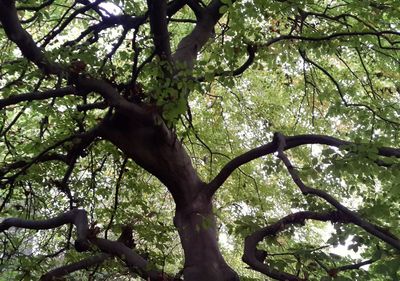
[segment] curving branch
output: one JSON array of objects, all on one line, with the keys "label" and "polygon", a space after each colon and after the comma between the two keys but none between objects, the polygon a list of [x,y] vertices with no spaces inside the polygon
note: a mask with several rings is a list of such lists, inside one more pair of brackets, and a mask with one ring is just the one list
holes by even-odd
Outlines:
[{"label": "curving branch", "polygon": [[77,251],[81,252],[89,250],[89,246],[88,235],[89,231],[87,215],[86,211],[81,209],[73,209],[57,216],[57,217],[45,220],[39,220],[35,221],[29,220],[25,220],[17,218],[8,218],[4,220],[0,223],[0,233],[12,227],[16,227],[21,228],[38,230],[45,229],[51,229],[59,227],[66,224],[74,224],[77,229],[77,238],[75,241],[75,247]]},{"label": "curving branch", "polygon": [[292,225],[298,225],[302,226],[305,225],[305,220],[331,221],[332,222],[349,223],[351,221],[347,215],[339,211],[333,211],[324,213],[320,213],[308,211],[304,211],[291,214],[281,219],[273,224],[256,231],[245,238],[243,261],[253,269],[277,280],[288,281],[302,281],[306,280],[295,275],[280,271],[273,268],[264,261],[269,255],[267,252],[259,250],[257,248],[258,243],[262,241],[265,237],[271,237],[276,235]]},{"label": "curving branch", "polygon": [[[268,155],[278,151],[278,141],[275,137],[272,142],[266,144],[248,151],[234,158],[226,164],[212,181],[208,183],[204,192],[209,196],[212,196],[217,190],[236,169],[245,164],[260,157]],[[332,146],[340,148],[350,149],[351,146],[357,146],[357,143],[341,140],[330,136],[307,134],[308,135],[286,136],[284,137],[285,143],[283,150],[287,150],[293,148],[304,145],[314,144],[318,144]],[[388,157],[393,157],[400,158],[400,148],[380,147],[378,150],[378,155]]]},{"label": "curving branch", "polygon": [[110,254],[119,258],[124,261],[128,268],[133,272],[137,274],[146,280],[157,281],[168,281],[179,280],[155,269],[150,263],[141,256],[134,251],[123,243],[118,241],[111,241],[106,239],[98,238],[94,238],[89,240],[95,245],[103,252]]},{"label": "curving branch", "polygon": [[[87,36],[91,34],[96,38],[98,38],[99,33],[104,30],[118,25],[122,26],[125,30],[138,29],[141,25],[145,23],[148,18],[149,13],[148,12],[141,16],[121,15],[111,15],[102,18],[100,22],[90,26],[77,37],[77,38],[67,42],[63,45],[67,46],[71,46],[77,43]],[[176,0],[168,3],[166,13],[168,17],[172,16],[184,6],[186,5],[185,0]]]},{"label": "curving branch", "polygon": [[[65,265],[52,270],[43,275],[40,279],[42,281],[51,281],[69,274],[76,271],[89,268],[95,266],[99,265],[109,258],[113,257],[113,255],[105,253],[100,254],[88,257],[77,262]],[[132,228],[128,226],[123,226],[121,234],[117,241],[124,243],[127,247],[132,248],[135,246],[133,241],[132,234]]]},{"label": "curving branch", "polygon": [[41,69],[44,73],[49,74],[61,74],[61,68],[59,65],[49,62],[44,55],[41,49],[39,49],[30,34],[25,30],[24,30],[19,21],[17,11],[15,5],[15,0],[4,0],[0,2],[0,21],[5,32],[8,38],[12,41],[18,46],[22,53],[24,57],[31,61]]},{"label": "curving branch", "polygon": [[[3,24],[6,31],[7,36],[18,45],[25,57],[33,62],[47,74],[61,74],[62,70],[59,66],[46,61],[43,52],[37,47],[32,38],[21,26],[17,17],[15,7],[13,4],[8,7],[4,7],[0,6],[0,20]],[[99,93],[108,101],[110,105],[124,111],[129,111],[130,114],[137,114],[137,116],[147,119],[148,115],[144,110],[137,106],[126,101],[110,84],[105,81],[93,78],[81,77],[76,77],[76,74],[72,73],[71,78],[76,84],[79,89],[88,92],[94,91]],[[38,93],[32,93],[14,97],[8,100],[1,100],[5,105],[17,103],[24,100],[35,99],[42,99]],[[60,90],[55,90],[55,92],[49,92],[43,95],[43,99],[53,96],[62,96],[68,94]],[[69,93],[72,89],[67,87],[65,91]],[[2,1],[0,5],[5,5],[8,1]]]},{"label": "curving branch", "polygon": [[313,188],[306,185],[304,183],[301,179],[297,171],[292,164],[289,159],[283,151],[284,151],[286,145],[286,141],[284,136],[280,133],[276,133],[274,137],[278,145],[278,158],[282,160],[294,182],[298,186],[301,191],[303,195],[314,195],[323,199],[333,206],[338,210],[347,216],[351,221],[353,223],[364,229],[364,230],[373,235],[384,241],[396,249],[400,250],[400,240],[394,235],[388,231],[367,221],[363,219],[355,212],[350,210],[344,206],[339,202],[332,196],[325,191]]},{"label": "curving branch", "polygon": [[120,25],[124,28],[124,30],[136,29],[146,21],[146,16],[137,17],[133,17],[128,15],[113,15],[108,17],[103,18],[98,24],[91,25],[85,30],[75,39],[66,42],[63,46],[71,46],[77,43],[90,34],[92,34],[96,38],[98,37],[100,32],[112,27]]},{"label": "curving branch", "polygon": [[106,0],[96,0],[92,2],[88,1],[84,1],[84,6],[78,9],[77,9],[72,13],[61,23],[61,20],[59,23],[44,39],[43,44],[42,42],[42,47],[44,47],[50,43],[54,38],[62,32],[63,32],[66,27],[75,19],[76,19],[79,14],[83,14],[88,11],[92,9],[97,9],[98,5],[105,1]]},{"label": "curving branch", "polygon": [[[175,52],[172,57],[174,63],[179,65],[183,65],[191,69],[192,69],[197,58],[197,54],[200,50],[213,35],[214,31],[214,26],[223,15],[219,12],[221,7],[224,5],[221,0],[213,0],[204,9],[202,15],[198,20],[193,30],[185,37],[180,41]],[[189,5],[193,8],[195,6]]]},{"label": "curving branch", "polygon": [[158,270],[147,260],[139,254],[133,249],[136,246],[132,237],[132,226],[124,226],[122,230],[121,234],[117,241],[113,241],[105,239],[95,237],[90,239],[90,242],[95,245],[103,252],[110,255],[115,256],[122,260],[130,270],[132,273],[137,274],[141,277],[146,280],[157,281],[181,281],[181,279],[173,277],[163,272]]},{"label": "curving branch", "polygon": [[203,7],[200,4],[198,0],[186,0],[187,4],[194,13],[197,19],[200,20],[203,15],[205,11]]},{"label": "curving branch", "polygon": [[229,73],[229,71],[223,72],[219,75],[217,74],[218,76],[222,76],[226,75],[231,74],[231,76],[236,76],[240,75],[246,71],[253,63],[254,61],[257,48],[256,46],[248,45],[247,44],[247,49],[248,57],[246,61],[238,68]]},{"label": "curving branch", "polygon": [[[2,189],[8,184],[10,185],[9,192],[0,207],[0,211],[2,210],[10,198],[12,191],[12,186],[16,179],[27,171],[30,167],[36,163],[41,163],[51,161],[59,161],[63,162],[69,166],[66,173],[63,181],[53,181],[62,192],[66,193],[70,200],[70,206],[72,209],[72,197],[67,184],[68,178],[74,167],[76,160],[82,155],[82,151],[92,143],[97,138],[99,133],[102,129],[102,122],[101,124],[85,132],[73,135],[65,138],[48,147],[36,156],[28,160],[21,160],[11,163],[0,168],[0,182]],[[68,150],[66,155],[55,153],[48,153],[62,145],[70,141],[74,143]],[[8,176],[7,174],[12,171],[20,169],[13,174]]]},{"label": "curving branch", "polygon": [[40,157],[35,158],[33,159],[19,160],[12,163],[6,164],[4,166],[0,167],[0,178],[2,178],[8,173],[13,170],[19,169],[24,167],[28,165],[30,165],[31,162],[40,163],[51,161],[59,161],[63,162],[67,164],[69,163],[68,157],[66,155],[58,154],[52,154],[48,153],[50,154],[44,154]]},{"label": "curving branch", "polygon": [[[9,39],[16,43],[25,57],[34,63],[43,71],[47,74],[56,74],[60,75],[65,71],[57,64],[47,61],[41,49],[36,45],[31,36],[27,31],[23,29],[19,21],[15,4],[13,0],[0,1],[0,21],[2,24]],[[124,112],[129,112],[129,114],[137,115],[137,117],[150,122],[151,116],[138,106],[128,102],[108,83],[106,81],[88,77],[77,77],[76,73],[71,72],[69,75],[71,80],[76,84],[78,89],[85,92],[96,92],[103,96],[108,102],[112,106]],[[99,4],[103,0],[97,0],[89,5],[85,6],[81,12],[85,11],[91,7]]]},{"label": "curving branch", "polygon": [[[247,49],[248,57],[246,61],[239,67],[236,69],[232,71],[224,71],[217,73],[214,74],[214,77],[238,76],[244,73],[253,63],[255,58],[257,47],[251,45],[247,45]],[[200,77],[196,79],[199,82],[203,82],[205,81],[205,77]]]}]

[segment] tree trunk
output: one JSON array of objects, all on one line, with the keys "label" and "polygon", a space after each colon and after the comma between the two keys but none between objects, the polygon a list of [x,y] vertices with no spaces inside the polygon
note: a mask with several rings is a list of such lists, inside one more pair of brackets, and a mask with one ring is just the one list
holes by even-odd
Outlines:
[{"label": "tree trunk", "polygon": [[115,114],[105,122],[102,137],[110,141],[114,144],[139,165],[159,179],[170,191],[176,204],[176,211],[174,223],[178,230],[185,256],[184,279],[188,281],[202,281],[206,280],[221,281],[235,281],[239,279],[236,273],[228,266],[219,250],[215,217],[212,210],[212,198],[206,197],[203,192],[204,184],[198,176],[192,165],[190,158],[176,136],[161,122],[156,122],[156,117],[152,116],[147,124],[139,122],[130,116],[119,113]]},{"label": "tree trunk", "polygon": [[184,274],[185,280],[196,281],[212,280],[219,281],[232,281],[239,280],[237,275],[226,263],[219,250],[217,238],[217,232],[216,228],[215,217],[212,211],[212,204],[210,199],[202,199],[202,196],[199,196],[186,206],[181,208],[177,208],[174,220],[174,223],[178,230],[185,256],[185,263]]}]

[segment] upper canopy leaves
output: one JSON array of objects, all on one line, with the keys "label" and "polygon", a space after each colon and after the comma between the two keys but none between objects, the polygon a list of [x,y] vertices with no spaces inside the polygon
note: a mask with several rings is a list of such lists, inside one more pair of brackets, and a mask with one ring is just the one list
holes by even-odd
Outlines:
[{"label": "upper canopy leaves", "polygon": [[[175,208],[172,198],[179,203],[190,191],[171,188],[163,169],[150,174],[138,166],[153,171],[122,148],[107,142],[106,128],[122,131],[128,127],[133,133],[132,141],[145,136],[159,146],[146,143],[136,150],[150,151],[161,165],[171,159],[156,158],[166,143],[178,151],[182,142],[204,187],[199,194],[214,197],[221,247],[243,280],[259,280],[259,275],[245,268],[239,259],[245,246],[244,260],[254,269],[278,280],[386,280],[399,278],[399,147],[398,134],[400,123],[400,8],[397,1],[207,1],[185,0],[111,1],[5,0],[0,2],[0,89],[0,155],[1,217],[16,217],[31,220],[69,217],[67,221],[52,226],[55,230],[34,232],[11,229],[3,234],[0,272],[8,279],[37,279],[41,276],[57,276],[51,269],[70,263],[79,269],[110,260],[89,273],[94,279],[119,275],[127,278],[129,271],[108,258],[118,256],[130,270],[146,278],[173,278],[163,271],[179,273],[183,257],[171,219]],[[91,243],[106,254],[89,257],[70,248],[72,228],[58,227],[65,223],[76,223],[68,216],[74,207],[88,210]],[[335,256],[333,245],[343,244],[358,254],[345,257]],[[118,239],[125,230],[128,225],[133,239]],[[80,279],[89,274],[78,271],[74,276]],[[113,136],[122,142],[128,134]],[[204,218],[202,228],[213,224]],[[167,185],[170,195],[155,177]],[[185,158],[177,166],[188,165]],[[358,269],[368,263],[368,271]],[[112,121],[118,128],[106,127]],[[130,251],[136,242],[136,251]]]}]

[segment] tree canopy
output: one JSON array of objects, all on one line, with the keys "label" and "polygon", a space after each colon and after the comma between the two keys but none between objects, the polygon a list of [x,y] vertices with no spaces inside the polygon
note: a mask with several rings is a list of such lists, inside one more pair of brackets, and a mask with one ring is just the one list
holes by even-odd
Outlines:
[{"label": "tree canopy", "polygon": [[223,281],[250,280],[400,280],[400,275],[400,6],[398,1],[350,0],[299,1],[285,0],[154,0],[140,1],[118,0],[0,0],[0,160],[0,275],[2,280],[151,280]]}]

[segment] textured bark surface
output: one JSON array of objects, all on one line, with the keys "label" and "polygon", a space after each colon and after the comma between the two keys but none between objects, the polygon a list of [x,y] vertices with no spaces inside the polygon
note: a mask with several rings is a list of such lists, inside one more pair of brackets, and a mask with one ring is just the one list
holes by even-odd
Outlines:
[{"label": "textured bark surface", "polygon": [[176,211],[174,223],[179,233],[185,256],[184,276],[185,280],[194,281],[206,280],[225,281],[239,280],[238,276],[226,263],[219,249],[215,217],[213,213],[212,198],[205,195],[205,183],[201,181],[192,165],[190,158],[176,136],[161,123],[157,123],[157,118],[148,118],[155,121],[146,124],[141,122],[139,123],[129,116],[117,112],[104,123],[102,137],[110,141],[114,144],[139,165],[158,178],[170,191],[176,203]]},{"label": "textured bark surface", "polygon": [[185,255],[185,263],[184,274],[185,280],[195,281],[206,280],[229,281],[239,280],[237,275],[227,264],[222,256],[218,246],[216,226],[215,221],[215,217],[212,212],[212,204],[210,199],[200,196],[191,202],[184,208],[177,208],[176,214],[173,222],[178,229]]}]

